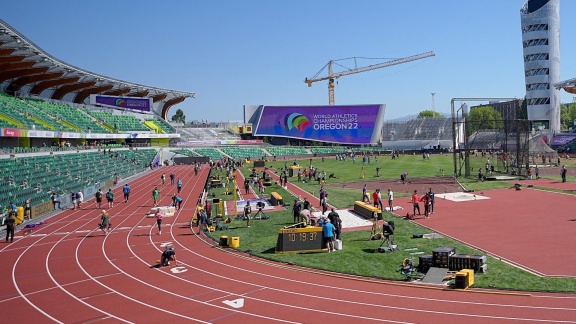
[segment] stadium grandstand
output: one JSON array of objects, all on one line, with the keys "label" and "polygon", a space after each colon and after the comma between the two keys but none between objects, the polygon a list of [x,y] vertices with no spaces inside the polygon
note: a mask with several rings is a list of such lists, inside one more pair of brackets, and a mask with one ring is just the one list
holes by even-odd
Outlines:
[{"label": "stadium grandstand", "polygon": [[[401,121],[383,122],[384,107],[379,105],[372,106],[379,122],[375,125],[372,117],[373,134],[364,135],[366,142],[343,144],[333,139],[310,139],[286,136],[256,135],[252,133],[253,120],[245,120],[240,126],[223,123],[194,122],[187,124],[167,122],[168,110],[188,98],[195,98],[195,93],[160,88],[116,79],[87,71],[61,61],[47,53],[0,19],[0,181],[5,184],[0,191],[0,210],[14,200],[20,205],[29,197],[37,211],[51,211],[50,197],[54,192],[63,202],[71,191],[83,190],[88,197],[98,188],[116,185],[118,180],[132,177],[158,166],[172,163],[177,156],[194,160],[217,160],[222,158],[267,160],[297,157],[328,156],[352,152],[386,154],[393,150],[450,150],[452,146],[452,118],[417,118]],[[470,137],[471,149],[480,149],[501,147],[514,139],[501,139],[501,134],[481,129]],[[576,138],[563,138],[555,148],[576,149]],[[549,153],[549,149],[541,138],[534,139],[529,148]],[[257,106],[249,109],[255,117],[269,108]],[[294,107],[283,107],[289,111]]]},{"label": "stadium grandstand", "polygon": [[384,122],[382,134],[382,141],[384,149],[395,150],[407,150],[430,149],[434,148],[447,149],[452,147],[452,119],[443,117],[428,118],[417,118],[399,121],[392,121]]}]

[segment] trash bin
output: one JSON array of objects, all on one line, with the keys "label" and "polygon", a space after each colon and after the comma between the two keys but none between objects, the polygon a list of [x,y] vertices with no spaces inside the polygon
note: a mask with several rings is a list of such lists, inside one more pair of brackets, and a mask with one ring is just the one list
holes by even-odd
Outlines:
[{"label": "trash bin", "polygon": [[228,246],[231,248],[239,248],[240,244],[240,237],[231,237],[228,243]]},{"label": "trash bin", "polygon": [[228,236],[221,236],[220,238],[219,245],[222,247],[228,247]]}]

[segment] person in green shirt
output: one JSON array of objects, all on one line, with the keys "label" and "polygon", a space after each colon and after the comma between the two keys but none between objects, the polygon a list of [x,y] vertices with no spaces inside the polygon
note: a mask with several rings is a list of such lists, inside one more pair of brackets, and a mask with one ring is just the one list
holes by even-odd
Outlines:
[{"label": "person in green shirt", "polygon": [[154,203],[154,207],[157,207],[158,205],[158,200],[160,191],[159,191],[157,187],[156,186],[152,192],[152,195]]},{"label": "person in green shirt", "polygon": [[110,188],[109,190],[106,194],[106,198],[108,203],[108,208],[112,208],[114,204],[114,194]]}]

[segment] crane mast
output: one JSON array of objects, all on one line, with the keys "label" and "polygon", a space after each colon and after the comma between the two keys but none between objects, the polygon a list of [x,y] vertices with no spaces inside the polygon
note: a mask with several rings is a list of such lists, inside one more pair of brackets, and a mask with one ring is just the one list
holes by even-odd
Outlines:
[{"label": "crane mast", "polygon": [[403,58],[391,60],[386,62],[353,69],[349,69],[341,72],[335,73],[333,71],[333,67],[334,61],[330,60],[325,67],[328,66],[328,75],[324,77],[318,77],[317,75],[311,78],[306,78],[304,81],[310,88],[314,82],[324,81],[328,80],[329,105],[334,105],[335,100],[334,97],[334,83],[337,78],[344,76],[373,70],[391,66],[410,62],[430,57],[435,56],[434,52],[430,51],[430,52],[423,53]]}]

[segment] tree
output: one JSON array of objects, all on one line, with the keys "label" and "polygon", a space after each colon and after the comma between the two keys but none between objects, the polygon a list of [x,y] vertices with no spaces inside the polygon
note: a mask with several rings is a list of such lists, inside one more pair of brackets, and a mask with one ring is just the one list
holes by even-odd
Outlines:
[{"label": "tree", "polygon": [[500,113],[491,106],[485,106],[481,107],[478,107],[470,110],[467,119],[468,134],[472,134],[479,130],[485,129],[498,130],[503,129],[504,125],[503,119]]},{"label": "tree", "polygon": [[184,124],[185,124],[186,120],[186,117],[181,109],[177,109],[176,113],[173,115],[171,120],[175,122],[180,122]]},{"label": "tree", "polygon": [[561,107],[560,120],[561,118],[561,129],[562,131],[566,131],[570,129],[574,129],[574,122],[576,119],[576,98],[575,98],[572,103],[567,106],[562,104]]},{"label": "tree", "polygon": [[432,117],[436,118],[437,117],[443,117],[440,113],[430,110],[423,110],[425,111],[421,111],[418,115],[417,118]]}]

